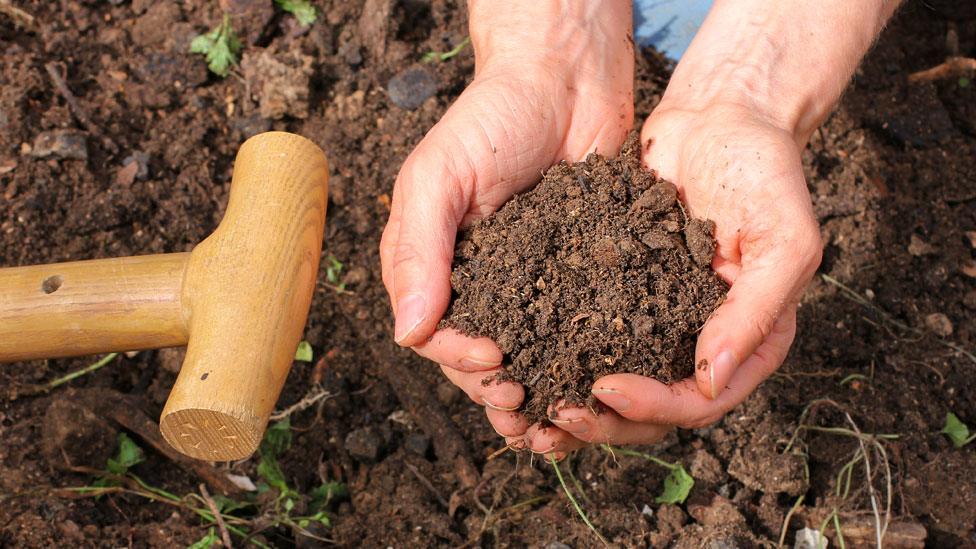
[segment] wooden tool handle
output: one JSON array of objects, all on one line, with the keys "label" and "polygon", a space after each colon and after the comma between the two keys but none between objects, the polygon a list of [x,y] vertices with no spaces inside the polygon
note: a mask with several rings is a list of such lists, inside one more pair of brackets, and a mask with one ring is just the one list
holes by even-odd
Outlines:
[{"label": "wooden tool handle", "polygon": [[325,155],[317,145],[297,135],[271,131],[249,139],[238,152],[227,210],[219,228],[192,252],[186,272],[182,301],[187,315],[190,338],[184,364],[163,411],[160,426],[164,438],[177,449],[190,456],[213,461],[241,459],[250,455],[257,447],[291,365],[302,334],[317,277],[327,205],[328,168]]},{"label": "wooden tool handle", "polygon": [[0,363],[41,358],[77,356],[113,351],[126,351],[185,345],[188,338],[180,298],[183,276],[191,254],[179,253],[74,262],[51,265],[0,269]]}]

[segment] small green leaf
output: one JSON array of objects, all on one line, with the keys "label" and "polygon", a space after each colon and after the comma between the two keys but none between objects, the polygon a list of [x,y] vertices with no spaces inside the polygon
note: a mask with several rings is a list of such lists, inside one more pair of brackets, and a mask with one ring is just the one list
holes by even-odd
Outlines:
[{"label": "small green leaf", "polygon": [[120,433],[118,437],[118,449],[115,456],[107,460],[106,469],[109,473],[120,476],[126,474],[131,467],[145,460],[143,450],[129,437],[124,433]]},{"label": "small green leaf", "polygon": [[331,527],[331,521],[327,514],[323,511],[319,511],[321,512],[316,513],[312,518],[317,521],[324,526]]},{"label": "small green leaf", "polygon": [[275,0],[275,3],[279,5],[283,10],[294,15],[300,24],[304,26],[308,26],[315,22],[317,15],[315,7],[307,0]]},{"label": "small green leaf", "polygon": [[321,485],[309,493],[311,500],[309,504],[310,511],[315,512],[321,512],[330,502],[348,497],[348,489],[344,483],[332,481]]},{"label": "small green leaf", "polygon": [[292,441],[292,433],[290,427],[290,420],[288,417],[269,426],[260,445],[260,455],[272,458],[276,458],[290,448]]},{"label": "small green leaf", "polygon": [[970,435],[970,431],[967,425],[962,422],[954,413],[948,412],[946,416],[945,425],[941,431],[944,434],[950,439],[956,448],[960,448],[976,439],[976,435]]},{"label": "small green leaf", "polygon": [[189,545],[187,549],[210,549],[214,544],[219,542],[219,538],[216,533],[214,528],[212,527],[208,530],[208,534],[193,544]]},{"label": "small green leaf", "polygon": [[209,34],[199,35],[194,38],[191,43],[190,50],[191,53],[200,54],[206,54],[213,46],[215,38],[214,33],[207,33]]},{"label": "small green leaf", "polygon": [[447,61],[459,54],[464,48],[470,44],[470,36],[468,36],[451,50],[444,52],[429,51],[422,56],[422,62],[427,63]]},{"label": "small green leaf", "polygon": [[656,499],[656,503],[684,503],[694,485],[694,479],[685,469],[680,463],[674,467],[665,479],[663,492]]},{"label": "small green leaf", "polygon": [[265,456],[261,458],[257,468],[258,474],[272,487],[278,489],[281,494],[290,492],[287,482],[278,462],[274,458]]},{"label": "small green leaf", "polygon": [[296,361],[307,362],[311,362],[313,359],[313,350],[309,342],[303,340],[298,345],[294,359]]},{"label": "small green leaf", "polygon": [[190,52],[205,55],[209,70],[222,77],[226,77],[231,66],[237,64],[237,55],[242,47],[230,22],[229,16],[225,15],[221,25],[206,34],[195,37],[192,41],[190,47]]},{"label": "small green leaf", "polygon": [[236,511],[254,506],[254,503],[248,502],[241,502],[219,494],[215,494],[213,497],[215,504],[220,512],[225,515],[230,515]]},{"label": "small green leaf", "polygon": [[971,82],[970,78],[964,77],[960,77],[958,81],[958,86],[961,88],[965,88],[969,86]]},{"label": "small green leaf", "polygon": [[340,277],[344,267],[343,263],[338,260],[334,255],[330,254],[327,258],[326,277],[329,283],[336,285],[340,285]]}]

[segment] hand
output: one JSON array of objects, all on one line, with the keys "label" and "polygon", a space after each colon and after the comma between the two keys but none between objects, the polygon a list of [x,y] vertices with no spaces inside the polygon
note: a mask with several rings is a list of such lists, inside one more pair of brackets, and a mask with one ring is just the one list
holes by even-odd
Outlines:
[{"label": "hand", "polygon": [[554,423],[575,439],[553,429],[544,430],[531,445],[554,445],[560,450],[572,449],[579,441],[621,444],[657,442],[674,426],[692,429],[714,423],[746,397],[784,361],[795,334],[797,304],[821,259],[821,243],[801,165],[800,148],[792,133],[741,106],[718,104],[699,111],[672,108],[664,104],[653,113],[642,129],[642,143],[650,143],[645,154],[646,165],[657,168],[662,177],[675,183],[692,216],[715,220],[717,247],[712,268],[731,285],[728,297],[710,318],[699,335],[695,361],[698,365],[694,377],[670,386],[635,374],[614,374],[595,381],[592,394],[611,410],[596,416],[586,409],[568,408],[550,411],[556,415]]},{"label": "hand", "polygon": [[485,386],[482,382],[496,374],[503,355],[489,338],[469,339],[450,330],[434,332],[450,300],[450,277],[455,239],[459,226],[491,213],[515,194],[535,184],[544,170],[561,160],[579,161],[592,151],[615,154],[633,124],[633,48],[627,36],[631,19],[629,3],[558,2],[551,0],[511,5],[495,0],[486,3],[470,2],[471,35],[476,57],[476,78],[406,160],[395,183],[390,217],[381,242],[382,276],[396,315],[395,341],[442,365],[443,373],[476,402],[487,406],[489,419],[501,435],[522,435],[527,426],[521,416],[510,413],[521,405],[524,394],[521,385],[510,383]]},{"label": "hand", "polygon": [[[559,428],[528,430],[529,445],[567,451],[585,442],[648,443],[657,441],[673,427],[700,427],[712,423],[743,400],[783,362],[795,334],[797,303],[821,259],[821,241],[801,169],[800,150],[833,108],[862,56],[901,2],[897,0],[867,0],[853,4],[844,0],[766,2],[762,0],[716,0],[696,37],[676,69],[662,101],[643,127],[642,142],[649,143],[644,162],[677,185],[693,216],[715,220],[718,245],[712,267],[731,284],[729,296],[701,330],[696,350],[695,376],[669,387],[650,379],[628,374],[609,375],[594,382],[593,394],[611,411],[597,415],[578,409],[549,410]],[[794,32],[796,20],[812,22],[800,33]]]}]

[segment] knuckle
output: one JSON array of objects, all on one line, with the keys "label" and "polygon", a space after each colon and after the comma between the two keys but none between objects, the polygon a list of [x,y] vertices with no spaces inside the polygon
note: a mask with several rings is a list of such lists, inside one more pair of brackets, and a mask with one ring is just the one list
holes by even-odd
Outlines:
[{"label": "knuckle", "polygon": [[748,329],[755,333],[759,341],[765,341],[773,331],[776,322],[777,316],[776,312],[768,310],[759,310],[754,312],[746,319]]},{"label": "knuckle", "polygon": [[422,260],[424,256],[419,245],[409,240],[400,239],[395,248],[391,266],[394,272],[400,272],[406,269],[412,268],[415,264]]}]

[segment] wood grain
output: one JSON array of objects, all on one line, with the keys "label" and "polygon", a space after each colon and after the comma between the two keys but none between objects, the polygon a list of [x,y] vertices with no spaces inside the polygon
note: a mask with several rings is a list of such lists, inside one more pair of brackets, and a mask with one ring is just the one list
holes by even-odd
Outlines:
[{"label": "wood grain", "polygon": [[291,133],[267,132],[245,141],[237,156],[227,210],[217,230],[191,252],[0,269],[0,362],[5,362],[187,345],[187,356],[160,419],[161,435],[177,450],[192,457],[213,461],[244,459],[256,450],[291,366],[306,320],[318,271],[327,206],[328,166],[324,153],[313,142]]},{"label": "wood grain", "polygon": [[182,279],[191,254],[177,253],[0,269],[0,363],[42,358],[77,356],[113,351],[126,351],[186,345],[187,337],[181,302]]},{"label": "wood grain", "polygon": [[236,161],[227,211],[218,229],[193,250],[186,272],[182,299],[191,335],[184,364],[161,416],[160,426],[164,438],[178,450],[190,456],[214,461],[239,459],[249,456],[257,447],[291,365],[306,320],[318,270],[327,204],[327,160],[317,145],[297,135],[271,131],[251,138],[241,147]]}]

